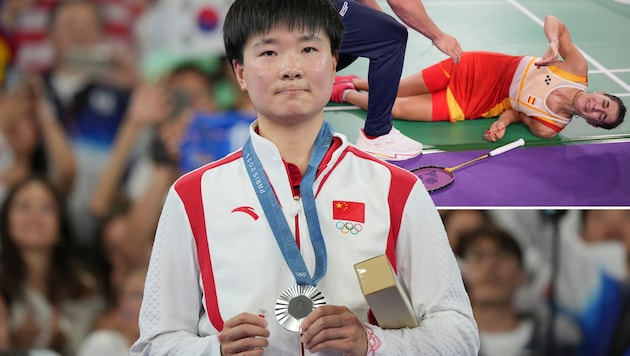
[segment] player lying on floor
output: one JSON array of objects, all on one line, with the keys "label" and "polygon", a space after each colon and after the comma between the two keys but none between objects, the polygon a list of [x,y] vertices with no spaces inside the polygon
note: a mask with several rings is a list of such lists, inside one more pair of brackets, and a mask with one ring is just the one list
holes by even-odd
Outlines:
[{"label": "player lying on floor", "polygon": [[[480,51],[464,52],[458,64],[454,64],[450,58],[402,79],[392,111],[394,118],[416,121],[457,121],[467,119],[499,117],[485,133],[484,138],[492,142],[502,139],[509,124],[521,122],[528,126],[531,132],[538,137],[549,138],[556,136],[576,115],[584,118],[589,125],[606,129],[617,127],[624,119],[626,107],[618,97],[602,92],[587,92],[587,82],[588,65],[580,51],[573,43],[565,24],[553,16],[547,16],[543,27],[550,46],[542,58],[531,56],[518,56]],[[343,100],[366,110],[368,101],[368,87],[367,80],[351,75],[336,77],[333,95],[343,90]]]}]

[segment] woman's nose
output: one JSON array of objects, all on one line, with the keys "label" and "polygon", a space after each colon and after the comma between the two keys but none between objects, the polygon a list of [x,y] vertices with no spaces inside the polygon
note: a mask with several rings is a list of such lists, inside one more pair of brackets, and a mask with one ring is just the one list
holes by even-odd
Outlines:
[{"label": "woman's nose", "polygon": [[295,79],[301,77],[302,74],[301,65],[299,58],[296,54],[286,54],[283,65],[284,66],[283,71],[283,77],[289,79]]}]

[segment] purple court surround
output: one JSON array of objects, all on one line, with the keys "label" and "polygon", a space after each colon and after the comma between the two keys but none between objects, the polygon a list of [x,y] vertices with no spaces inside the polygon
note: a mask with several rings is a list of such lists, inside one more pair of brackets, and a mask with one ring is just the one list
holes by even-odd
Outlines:
[{"label": "purple court surround", "polygon": [[[541,147],[522,147],[500,155],[482,160],[454,171],[455,180],[449,187],[430,193],[437,207],[553,207],[630,206],[630,142],[596,143]],[[488,153],[489,150],[446,152],[427,154],[405,161],[391,162],[399,166],[410,170],[420,166],[435,166],[452,167]]]}]

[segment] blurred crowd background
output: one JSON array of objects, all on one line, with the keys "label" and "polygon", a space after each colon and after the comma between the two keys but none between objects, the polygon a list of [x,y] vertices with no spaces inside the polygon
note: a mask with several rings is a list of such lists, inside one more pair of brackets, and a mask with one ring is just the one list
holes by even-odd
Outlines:
[{"label": "blurred crowd background", "polygon": [[[152,241],[165,194],[178,176],[237,149],[244,141],[254,114],[246,94],[240,90],[223,55],[221,35],[222,18],[231,0],[0,0],[0,261],[0,355],[125,355],[139,334],[137,320]],[[630,306],[628,294],[628,257],[630,253],[630,210],[445,210],[440,212],[453,250],[458,258],[481,333],[483,355],[622,355],[630,339]]]}]

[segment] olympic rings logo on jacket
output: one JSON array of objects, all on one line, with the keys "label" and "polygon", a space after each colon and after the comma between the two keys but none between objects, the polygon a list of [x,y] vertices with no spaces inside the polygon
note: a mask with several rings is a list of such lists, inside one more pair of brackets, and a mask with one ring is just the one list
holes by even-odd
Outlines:
[{"label": "olympic rings logo on jacket", "polygon": [[362,224],[358,223],[348,222],[344,222],[340,221],[336,223],[336,227],[341,233],[346,234],[351,233],[349,234],[356,235],[362,231]]}]

